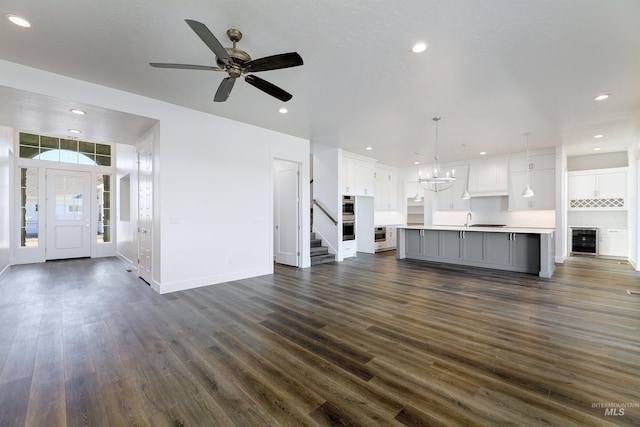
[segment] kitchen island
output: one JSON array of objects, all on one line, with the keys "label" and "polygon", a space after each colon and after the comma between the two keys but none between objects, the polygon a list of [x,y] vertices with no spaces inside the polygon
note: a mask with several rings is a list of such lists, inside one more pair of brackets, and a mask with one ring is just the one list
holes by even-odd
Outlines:
[{"label": "kitchen island", "polygon": [[554,238],[556,229],[541,228],[450,226],[406,226],[397,228],[397,259],[412,259],[472,266],[536,274],[541,277],[550,278],[555,270],[555,245]]}]

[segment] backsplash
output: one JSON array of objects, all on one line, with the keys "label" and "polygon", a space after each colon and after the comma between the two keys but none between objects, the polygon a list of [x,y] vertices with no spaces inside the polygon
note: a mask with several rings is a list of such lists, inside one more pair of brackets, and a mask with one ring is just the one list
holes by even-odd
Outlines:
[{"label": "backsplash", "polygon": [[[495,197],[484,197],[472,198],[470,201],[470,210],[472,217],[470,224],[504,224],[511,227],[555,228],[556,214],[555,210],[508,211],[508,197],[504,196],[497,196]],[[439,211],[434,214],[433,221],[433,225],[464,225],[467,217],[467,212],[453,212]]]},{"label": "backsplash", "polygon": [[587,226],[602,227],[623,228],[627,228],[627,211],[568,211],[567,222],[569,226]]}]

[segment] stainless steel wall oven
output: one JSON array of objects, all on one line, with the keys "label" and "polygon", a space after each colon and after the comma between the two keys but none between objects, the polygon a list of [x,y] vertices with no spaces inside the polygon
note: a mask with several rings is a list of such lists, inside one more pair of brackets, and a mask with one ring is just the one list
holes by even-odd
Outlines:
[{"label": "stainless steel wall oven", "polygon": [[355,240],[355,222],[351,221],[347,221],[347,222],[343,221],[343,241],[354,240]]},{"label": "stainless steel wall oven", "polygon": [[386,242],[386,227],[375,227],[374,230],[374,241],[377,242]]}]

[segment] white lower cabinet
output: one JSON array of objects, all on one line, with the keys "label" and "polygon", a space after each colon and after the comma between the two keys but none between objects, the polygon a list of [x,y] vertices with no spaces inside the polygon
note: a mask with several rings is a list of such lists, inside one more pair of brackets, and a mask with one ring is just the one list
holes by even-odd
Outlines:
[{"label": "white lower cabinet", "polygon": [[391,249],[396,247],[396,227],[394,226],[387,226],[386,233],[386,244],[385,248],[387,249]]},{"label": "white lower cabinet", "polygon": [[606,257],[627,258],[628,256],[628,242],[627,229],[613,228],[599,228],[598,255]]},{"label": "white lower cabinet", "polygon": [[341,253],[343,258],[354,257],[356,256],[357,245],[356,240],[351,240],[349,241],[344,241],[339,243]]}]

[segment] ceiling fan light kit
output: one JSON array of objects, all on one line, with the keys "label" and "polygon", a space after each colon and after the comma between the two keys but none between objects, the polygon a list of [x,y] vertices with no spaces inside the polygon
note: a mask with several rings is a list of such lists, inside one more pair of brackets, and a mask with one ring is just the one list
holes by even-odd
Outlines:
[{"label": "ceiling fan light kit", "polygon": [[441,171],[439,162],[438,147],[438,123],[441,119],[441,117],[434,117],[433,120],[436,124],[436,150],[434,160],[433,176],[419,179],[419,183],[423,188],[433,192],[440,192],[449,189],[456,182],[455,171],[448,172],[443,176],[441,176]]},{"label": "ceiling fan light kit", "polygon": [[244,76],[246,82],[260,90],[284,102],[288,101],[292,98],[291,94],[275,85],[249,73],[281,69],[303,65],[303,61],[299,54],[295,52],[281,54],[260,58],[253,60],[248,53],[236,47],[236,43],[242,39],[242,33],[237,29],[228,29],[226,33],[233,45],[229,48],[225,48],[204,24],[195,20],[187,19],[187,23],[196,34],[215,55],[217,67],[187,64],[165,63],[149,63],[153,68],[160,68],[215,71],[223,71],[229,75],[220,84],[214,96],[214,102],[223,102],[228,99],[237,78]]}]

